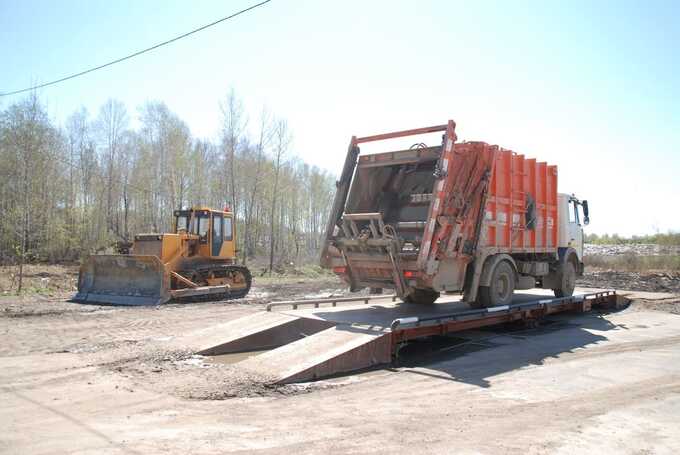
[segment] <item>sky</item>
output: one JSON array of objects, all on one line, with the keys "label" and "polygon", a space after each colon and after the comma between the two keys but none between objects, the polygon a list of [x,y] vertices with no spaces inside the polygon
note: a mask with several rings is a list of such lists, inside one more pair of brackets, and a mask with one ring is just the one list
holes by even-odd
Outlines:
[{"label": "sky", "polygon": [[[305,161],[339,174],[350,138],[455,121],[459,138],[493,143],[559,167],[559,190],[589,201],[592,222],[586,232],[629,235],[680,230],[680,2],[630,1],[385,1],[275,0],[260,8],[163,48],[105,69],[39,91],[51,117],[59,124],[82,105],[94,116],[109,97],[123,101],[134,120],[139,106],[150,100],[163,101],[187,123],[196,137],[217,139],[220,129],[219,103],[232,87],[244,102],[253,130],[264,107],[288,122],[293,134],[292,152]],[[250,6],[255,0],[208,1],[94,0],[30,1],[0,0],[0,93],[28,87],[95,66],[152,45]],[[372,145],[362,152],[388,151],[414,142]],[[21,99],[23,95],[0,98],[0,110]],[[417,140],[436,146],[437,136]]]}]

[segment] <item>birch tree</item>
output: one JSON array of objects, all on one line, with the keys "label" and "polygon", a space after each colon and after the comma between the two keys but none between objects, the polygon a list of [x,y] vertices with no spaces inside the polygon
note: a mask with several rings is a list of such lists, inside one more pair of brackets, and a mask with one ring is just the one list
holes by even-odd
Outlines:
[{"label": "birch tree", "polygon": [[124,105],[120,101],[109,99],[101,108],[97,121],[97,125],[103,145],[103,151],[102,156],[106,169],[106,218],[108,230],[120,236],[120,227],[117,213],[114,209],[114,192],[118,186],[117,178],[115,174],[117,157],[119,150],[122,137],[128,123],[128,119],[127,112]]},{"label": "birch tree", "polygon": [[225,152],[225,182],[229,182],[225,187],[230,196],[228,202],[234,212],[237,213],[238,209],[236,193],[236,162],[235,164],[236,149],[241,139],[243,132],[246,127],[247,123],[242,103],[232,87],[229,92],[226,98],[220,105],[222,116],[222,142]]},{"label": "birch tree", "polygon": [[274,250],[276,243],[275,235],[276,215],[279,186],[279,181],[280,171],[289,145],[291,141],[291,137],[285,120],[278,120],[275,125],[274,134],[274,176],[270,216],[270,237],[269,260],[269,274],[271,275],[274,263]]}]

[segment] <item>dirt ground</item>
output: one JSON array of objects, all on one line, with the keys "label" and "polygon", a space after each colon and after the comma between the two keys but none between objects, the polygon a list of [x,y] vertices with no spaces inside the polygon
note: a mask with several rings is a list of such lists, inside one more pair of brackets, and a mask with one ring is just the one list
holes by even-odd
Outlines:
[{"label": "dirt ground", "polygon": [[[642,272],[616,270],[586,267],[585,275],[577,281],[577,285],[598,288],[611,288],[642,291],[680,293],[680,272],[667,270],[658,270]],[[263,302],[273,299],[281,300],[289,298],[295,298],[301,295],[326,295],[330,293],[347,293],[344,285],[332,276],[326,275],[310,277],[302,276],[291,276],[275,277],[256,276],[254,282],[264,287],[249,294],[248,303]],[[28,294],[40,296],[41,299],[68,297],[76,290],[77,285],[78,269],[77,265],[27,265],[23,284]],[[16,267],[0,266],[0,296],[10,296],[16,288]],[[609,251],[609,256],[616,256],[618,249]]]},{"label": "dirt ground", "polygon": [[[465,332],[466,343],[413,362],[312,383],[274,386],[231,365],[213,362],[173,342],[180,334],[235,319],[262,309],[267,301],[342,294],[345,290],[335,278],[257,279],[249,298],[236,301],[164,305],[156,308],[91,306],[70,303],[55,289],[56,296],[0,297],[0,453],[77,454],[160,453],[384,453],[402,449],[424,453],[680,453],[680,436],[677,425],[680,413],[680,296],[635,301],[626,311],[609,314],[563,315],[535,331],[512,333],[498,330]],[[604,287],[617,278],[624,284],[627,277],[592,274],[584,278],[591,286]]]}]

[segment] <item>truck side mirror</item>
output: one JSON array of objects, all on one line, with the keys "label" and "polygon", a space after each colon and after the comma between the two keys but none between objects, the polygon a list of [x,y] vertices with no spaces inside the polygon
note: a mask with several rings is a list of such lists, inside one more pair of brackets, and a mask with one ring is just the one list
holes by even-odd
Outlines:
[{"label": "truck side mirror", "polygon": [[589,224],[589,213],[588,202],[587,200],[583,200],[581,204],[582,204],[583,211],[584,217],[584,224],[587,225]]}]

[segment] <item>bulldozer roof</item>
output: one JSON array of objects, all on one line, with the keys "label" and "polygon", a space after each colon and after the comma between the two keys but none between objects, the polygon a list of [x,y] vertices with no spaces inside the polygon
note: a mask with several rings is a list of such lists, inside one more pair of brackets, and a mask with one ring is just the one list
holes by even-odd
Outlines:
[{"label": "bulldozer roof", "polygon": [[203,212],[207,211],[215,213],[229,214],[233,213],[229,207],[225,207],[224,210],[220,210],[205,206],[192,206],[194,207],[177,210],[175,212],[176,217],[180,212]]}]

